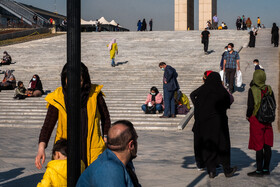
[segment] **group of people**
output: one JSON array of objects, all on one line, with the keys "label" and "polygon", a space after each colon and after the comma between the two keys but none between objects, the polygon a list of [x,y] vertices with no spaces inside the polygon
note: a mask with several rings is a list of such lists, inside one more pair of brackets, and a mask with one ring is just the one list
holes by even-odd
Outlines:
[{"label": "group of people", "polygon": [[[141,106],[142,110],[147,114],[155,114],[156,112],[161,113],[164,111],[164,101],[163,96],[158,90],[156,87],[152,87],[150,90],[150,92],[147,96],[147,98],[145,102],[146,103]],[[188,97],[183,93],[179,90],[176,90],[174,93],[175,107],[175,114],[186,114],[189,112],[190,108],[190,103]]]},{"label": "group of people", "polygon": [[[255,28],[249,16],[247,19],[246,19],[244,15],[240,17],[239,15],[236,21],[236,26],[237,30],[253,30],[251,29]],[[265,25],[261,24],[261,20],[259,16],[257,19],[257,29],[264,28],[264,26]]]},{"label": "group of people", "polygon": [[15,89],[14,99],[24,99],[27,97],[39,97],[43,95],[44,93],[42,83],[39,76],[35,74],[30,81],[27,89],[25,88],[23,83],[22,81],[18,81],[18,83],[16,83],[16,79],[11,70],[6,70],[4,74],[4,78],[3,79],[1,83],[0,81],[0,93],[2,89],[3,90],[13,90]]},{"label": "group of people", "polygon": [[[142,23],[141,20],[138,20],[137,25],[137,31],[147,31],[148,29],[147,24],[145,19],[143,19]],[[149,22],[149,29],[150,27],[149,31],[152,31],[153,29],[153,20],[152,18]]]}]

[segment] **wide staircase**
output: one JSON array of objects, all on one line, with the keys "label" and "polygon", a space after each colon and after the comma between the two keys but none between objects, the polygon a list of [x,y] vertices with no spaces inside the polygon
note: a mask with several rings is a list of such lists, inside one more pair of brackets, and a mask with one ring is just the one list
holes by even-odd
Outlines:
[{"label": "wide staircase", "polygon": [[[219,66],[221,58],[225,45],[230,42],[234,43],[236,51],[247,44],[249,36],[247,32],[243,31],[211,31],[211,35],[209,49],[212,52],[208,55],[204,54],[199,31],[173,32],[169,31],[163,32],[158,32],[92,33],[82,33],[82,61],[88,66],[92,82],[104,85],[103,90],[106,96],[105,100],[108,106],[112,122],[122,119],[131,120],[137,129],[156,130],[177,130],[179,124],[186,116],[178,114],[176,118],[163,119],[159,118],[160,114],[144,114],[141,108],[151,87],[156,85],[162,94],[162,84],[163,72],[158,66],[159,62],[165,62],[175,68],[179,75],[178,80],[182,92],[189,96],[191,92],[202,84],[202,76],[204,71],[209,69],[219,71]],[[60,85],[60,73],[66,61],[66,35],[56,37],[33,41],[25,43],[2,47],[0,51],[8,51],[17,63],[4,67],[0,67],[1,71],[7,68],[13,69],[17,80],[22,80],[26,87],[33,74],[39,74],[43,83],[44,90],[53,90]],[[46,113],[46,103],[44,99],[45,95],[41,98],[28,98],[24,100],[13,100],[13,91],[2,91],[0,94],[0,126],[11,127],[40,128],[43,124]],[[114,68],[110,66],[109,52],[106,46],[113,38],[117,38],[119,50],[119,55],[115,58],[119,65]]]},{"label": "wide staircase", "polygon": [[0,6],[14,15],[20,19],[22,18],[24,22],[25,22],[30,25],[36,24],[35,23],[33,19],[33,16],[36,14],[38,18],[37,25],[39,27],[43,27],[44,22],[47,23],[48,21],[48,20],[37,14],[33,11],[23,5],[18,3],[14,1],[8,0],[0,0]]}]

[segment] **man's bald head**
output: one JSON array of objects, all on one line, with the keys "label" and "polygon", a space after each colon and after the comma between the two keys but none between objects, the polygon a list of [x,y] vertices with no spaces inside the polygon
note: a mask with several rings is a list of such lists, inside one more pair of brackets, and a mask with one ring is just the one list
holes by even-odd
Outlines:
[{"label": "man's bald head", "polygon": [[108,148],[113,151],[120,152],[125,150],[129,142],[132,140],[136,141],[138,137],[138,136],[134,128],[132,123],[126,120],[122,120],[115,122],[109,130],[108,135]]}]

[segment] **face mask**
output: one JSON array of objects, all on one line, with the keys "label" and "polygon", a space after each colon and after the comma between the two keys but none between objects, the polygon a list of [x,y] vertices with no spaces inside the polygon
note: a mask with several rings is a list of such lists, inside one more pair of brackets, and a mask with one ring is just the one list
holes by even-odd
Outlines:
[{"label": "face mask", "polygon": [[228,48],[228,51],[231,51],[231,48]]},{"label": "face mask", "polygon": [[254,63],[254,67],[255,66],[258,64]]},{"label": "face mask", "polygon": [[229,51],[227,50],[229,49],[225,49],[225,52]]},{"label": "face mask", "polygon": [[33,81],[36,81],[36,78],[32,78]]},{"label": "face mask", "polygon": [[162,68],[161,67],[162,71],[166,70],[163,68]]},{"label": "face mask", "polygon": [[155,95],[157,94],[155,93],[149,93],[154,96]]}]

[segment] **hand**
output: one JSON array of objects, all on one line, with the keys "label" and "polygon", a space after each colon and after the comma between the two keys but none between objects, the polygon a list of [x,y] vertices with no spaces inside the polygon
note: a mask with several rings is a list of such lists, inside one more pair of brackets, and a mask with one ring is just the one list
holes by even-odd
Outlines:
[{"label": "hand", "polygon": [[103,141],[104,139],[105,144],[107,144],[107,137],[104,136]]},{"label": "hand", "polygon": [[[38,148],[38,152],[36,157],[35,158],[35,166],[39,169],[41,169],[43,164],[44,164],[46,156],[45,153],[45,149],[46,143],[42,142],[40,142]],[[42,163],[41,161],[42,158]]]},{"label": "hand", "polygon": [[167,81],[164,81],[165,84],[167,84]]},{"label": "hand", "polygon": [[156,103],[153,101],[151,101],[151,104],[154,105]]}]

